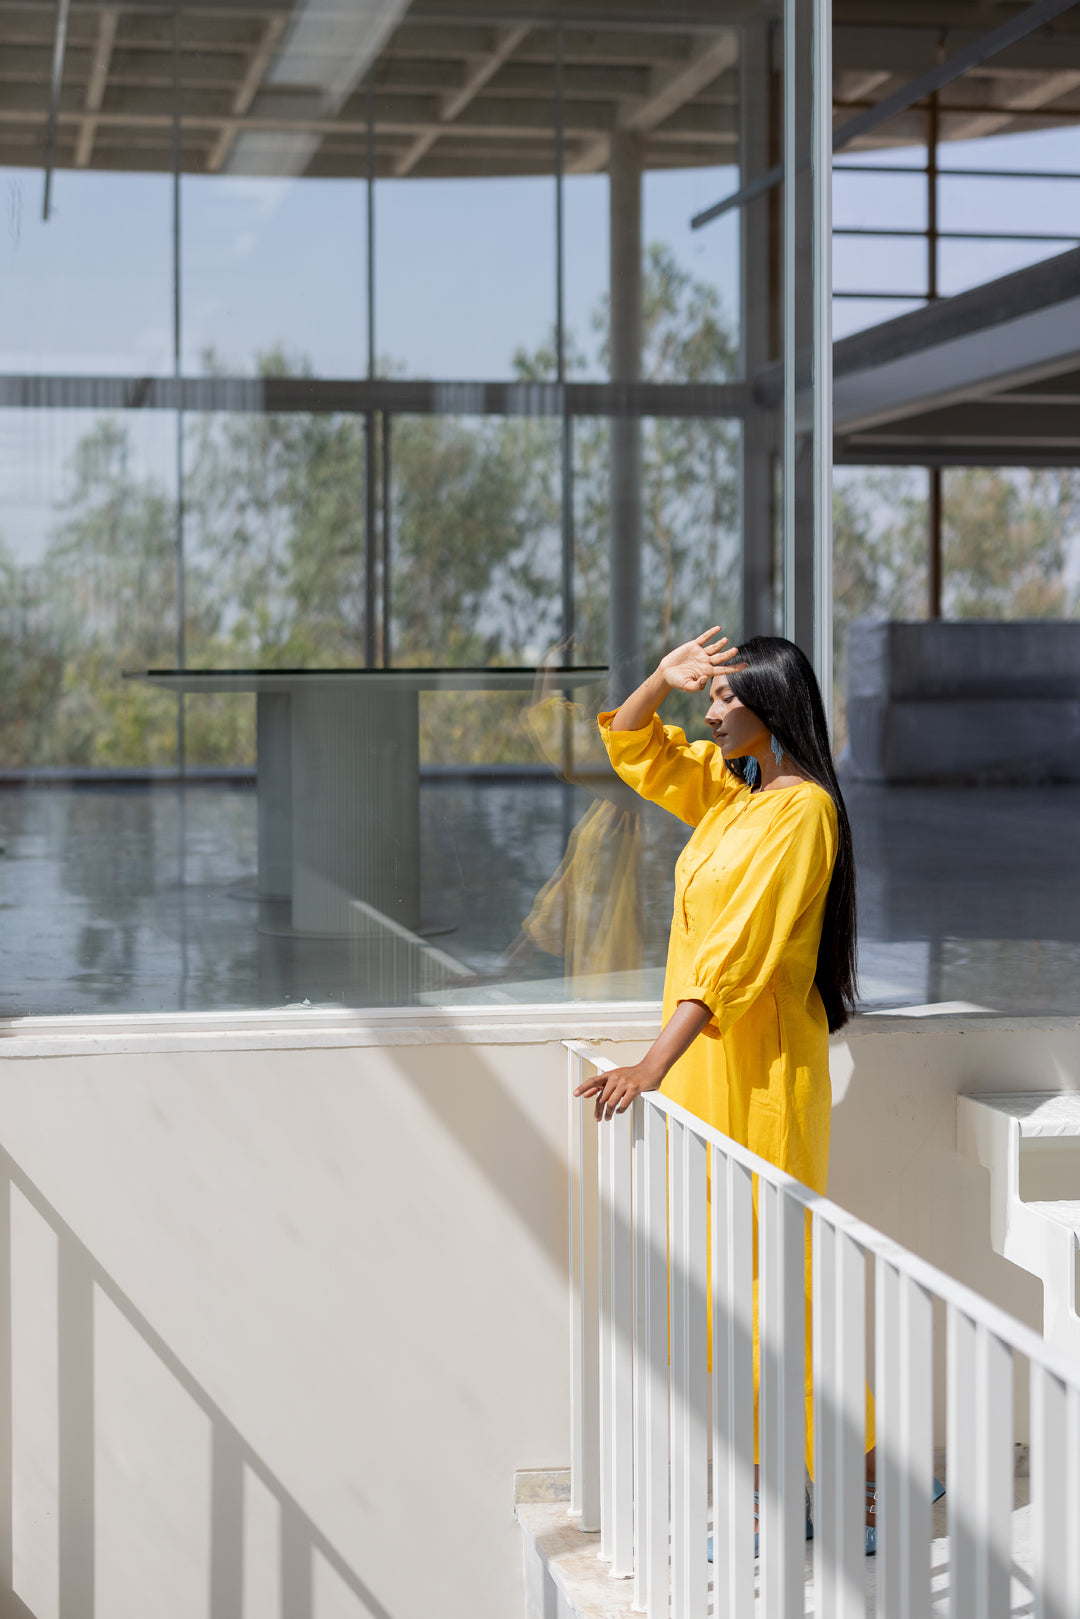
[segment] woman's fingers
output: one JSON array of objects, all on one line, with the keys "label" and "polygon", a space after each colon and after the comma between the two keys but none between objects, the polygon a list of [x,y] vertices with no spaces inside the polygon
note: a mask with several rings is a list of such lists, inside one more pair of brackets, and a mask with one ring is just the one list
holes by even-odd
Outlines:
[{"label": "woman's fingers", "polygon": [[573,1090],[574,1097],[581,1098],[591,1096],[603,1090],[608,1076],[604,1074],[587,1081]]},{"label": "woman's fingers", "polygon": [[722,627],[718,625],[712,627],[701,635],[695,638],[695,644],[702,646],[716,635],[722,634]]}]

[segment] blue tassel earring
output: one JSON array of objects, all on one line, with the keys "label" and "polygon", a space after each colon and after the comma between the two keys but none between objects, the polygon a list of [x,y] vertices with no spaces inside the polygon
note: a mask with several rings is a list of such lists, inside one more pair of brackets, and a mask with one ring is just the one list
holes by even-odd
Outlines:
[{"label": "blue tassel earring", "polygon": [[759,774],[759,769],[756,759],[752,756],[748,756],[744,766],[744,780],[747,786],[752,789],[757,785]]},{"label": "blue tassel earring", "polygon": [[778,767],[781,765],[783,758],[783,748],[775,736],[770,733],[770,738],[771,746],[775,762]]}]

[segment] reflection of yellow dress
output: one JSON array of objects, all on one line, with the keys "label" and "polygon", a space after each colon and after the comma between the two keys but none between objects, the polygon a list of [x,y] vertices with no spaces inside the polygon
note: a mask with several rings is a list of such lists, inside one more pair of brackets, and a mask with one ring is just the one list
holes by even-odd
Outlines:
[{"label": "reflection of yellow dress", "polygon": [[[752,794],[725,766],[720,750],[711,742],[688,743],[681,729],[662,726],[658,717],[640,731],[610,731],[610,714],[600,715],[600,731],[617,773],[638,792],[695,828],[679,859],[663,1003],[665,1023],[683,999],[707,1004],[713,1018],[662,1082],[665,1095],[815,1190],[824,1193],[827,1180],[831,1107],[827,1018],[814,981],[825,903],[837,848],[837,812],[826,791],[810,782],[773,792]],[[809,1312],[810,1252],[807,1244],[807,1452],[812,1444]],[[758,1344],[755,1314],[755,1378]]]},{"label": "reflection of yellow dress", "polygon": [[564,780],[580,783],[597,796],[571,833],[564,856],[552,877],[537,894],[530,912],[522,924],[522,932],[543,952],[565,958],[565,977],[572,982],[597,975],[640,971],[643,957],[643,932],[640,891],[641,817],[632,795],[610,775],[604,755],[595,745],[595,728],[588,726],[595,758],[577,756],[574,772],[566,771],[554,739],[566,718],[572,723],[584,717],[583,711],[553,695],[534,705],[524,716],[535,747],[555,764]]}]

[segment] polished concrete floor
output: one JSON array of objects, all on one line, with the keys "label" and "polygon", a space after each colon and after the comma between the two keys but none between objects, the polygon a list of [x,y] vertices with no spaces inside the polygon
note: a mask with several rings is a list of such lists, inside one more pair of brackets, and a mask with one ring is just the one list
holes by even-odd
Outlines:
[{"label": "polished concrete floor", "polygon": [[[255,799],[250,785],[0,787],[0,1015],[190,1010],[311,1004],[355,1006],[425,1002],[655,996],[662,980],[673,866],[687,830],[662,812],[646,809],[637,836],[637,894],[642,940],[633,969],[578,957],[569,977],[564,959],[525,941],[520,926],[564,855],[570,833],[596,802],[582,789],[547,779],[432,779],[421,786],[424,914],[418,938],[299,939],[289,928],[287,908],[255,900]],[[1080,788],[886,789],[853,784],[848,794],[859,864],[861,993],[868,1009],[955,1001],[1008,1013],[1080,1013]]]}]

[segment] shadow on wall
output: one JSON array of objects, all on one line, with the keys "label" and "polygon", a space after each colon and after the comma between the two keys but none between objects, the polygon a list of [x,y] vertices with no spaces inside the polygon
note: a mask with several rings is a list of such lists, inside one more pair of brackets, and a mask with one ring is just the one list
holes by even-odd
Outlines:
[{"label": "shadow on wall", "polygon": [[[96,1442],[98,1421],[109,1402],[98,1359],[104,1347],[120,1361],[126,1384],[155,1381],[169,1406],[181,1406],[203,1483],[189,1504],[194,1521],[165,1523],[163,1531],[175,1539],[191,1533],[202,1542],[193,1572],[198,1608],[212,1619],[242,1619],[253,1594],[266,1596],[262,1611],[293,1619],[315,1619],[318,1593],[330,1582],[344,1594],[347,1608],[375,1619],[393,1619],[386,1607],[347,1563],[7,1152],[0,1151],[0,1613],[22,1619],[51,1609],[66,1619],[94,1619],[96,1599],[96,1497],[105,1463]],[[122,1435],[117,1464],[141,1499],[157,1484],[139,1465],[138,1444],[148,1445],[167,1488],[189,1458],[157,1446],[154,1432]],[[56,1294],[48,1299],[38,1282],[32,1304],[18,1284],[30,1264],[53,1270]],[[31,1386],[47,1397],[51,1381],[52,1401],[21,1399]],[[55,1473],[42,1459],[52,1453]]]}]

